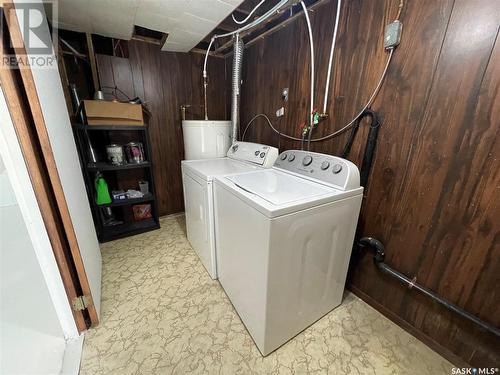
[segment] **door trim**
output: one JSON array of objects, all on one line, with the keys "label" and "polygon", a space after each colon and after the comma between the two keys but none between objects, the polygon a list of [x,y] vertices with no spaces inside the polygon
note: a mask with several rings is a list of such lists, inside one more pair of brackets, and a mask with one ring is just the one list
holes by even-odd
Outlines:
[{"label": "door trim", "polygon": [[[68,296],[69,302],[80,295],[92,296],[76,236],[64,193],[57,169],[40,103],[36,89],[31,69],[25,68],[16,71],[5,69],[0,69],[0,80],[13,122],[25,159],[32,183],[53,248],[54,252]],[[4,17],[12,41],[12,45],[19,46],[13,49],[16,55],[26,55],[24,44],[17,17]],[[86,309],[91,326],[96,326],[99,322],[98,313],[93,302]],[[78,330],[82,332],[88,328],[83,312],[73,311]],[[3,6],[6,10],[16,8],[11,0],[3,0]],[[6,41],[2,40],[0,55],[3,57]],[[26,97],[29,106],[28,110],[22,100],[22,94]],[[71,271],[72,265],[76,272],[72,276]],[[16,73],[21,76],[16,82]],[[42,171],[46,171],[47,176],[43,176]],[[73,264],[69,264],[68,257]]]}]

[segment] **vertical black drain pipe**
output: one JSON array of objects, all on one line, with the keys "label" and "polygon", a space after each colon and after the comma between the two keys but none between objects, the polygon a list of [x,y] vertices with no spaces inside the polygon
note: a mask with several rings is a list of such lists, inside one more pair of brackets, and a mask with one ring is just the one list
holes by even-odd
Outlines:
[{"label": "vertical black drain pipe", "polygon": [[347,158],[349,154],[360,124],[361,120],[365,117],[369,116],[371,120],[362,162],[360,170],[360,186],[366,187],[370,173],[377,142],[379,127],[380,129],[380,123],[377,113],[367,108],[358,118],[352,128],[347,141],[343,152],[341,156],[343,158]]}]

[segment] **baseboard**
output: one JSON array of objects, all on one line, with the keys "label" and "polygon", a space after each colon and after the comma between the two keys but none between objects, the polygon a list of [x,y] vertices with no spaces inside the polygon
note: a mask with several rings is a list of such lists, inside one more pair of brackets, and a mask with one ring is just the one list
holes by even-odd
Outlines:
[{"label": "baseboard", "polygon": [[353,285],[348,285],[348,289],[361,299],[400,327],[419,340],[453,364],[458,367],[470,367],[470,365],[464,360],[443,346],[427,335],[423,333],[393,312]]}]

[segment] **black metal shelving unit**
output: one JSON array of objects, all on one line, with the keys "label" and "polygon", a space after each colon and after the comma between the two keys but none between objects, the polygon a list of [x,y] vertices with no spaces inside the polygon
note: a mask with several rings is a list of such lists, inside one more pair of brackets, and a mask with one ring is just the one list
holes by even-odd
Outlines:
[{"label": "black metal shelving unit", "polygon": [[[79,153],[80,162],[85,182],[88,197],[99,241],[106,242],[160,228],[155,187],[148,126],[106,125],[101,126],[95,125],[73,124],[73,129]],[[102,173],[110,190],[128,189],[133,188],[137,189],[139,185],[132,185],[142,179],[149,182],[149,194],[139,198],[116,200],[108,204],[98,205],[96,201],[95,178],[97,172]],[[105,149],[106,145],[112,143],[127,143],[131,141],[139,141],[143,143],[145,155],[145,162],[119,165],[113,165],[106,162]],[[132,206],[138,204],[151,204],[152,217],[141,221],[135,221],[132,212]],[[123,224],[115,225],[104,225],[104,209],[111,209]],[[89,147],[89,139],[96,150],[100,151],[101,155],[100,160],[96,163],[90,162]]]}]

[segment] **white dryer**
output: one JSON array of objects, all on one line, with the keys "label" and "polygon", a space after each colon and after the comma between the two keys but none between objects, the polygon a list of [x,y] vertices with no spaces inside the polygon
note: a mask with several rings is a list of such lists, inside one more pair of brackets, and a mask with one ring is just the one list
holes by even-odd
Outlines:
[{"label": "white dryer", "polygon": [[247,172],[216,178],[214,183],[216,224],[218,277],[225,291],[262,354],[267,355],[333,309],[341,303],[362,197],[363,188],[359,184],[359,170],[353,163],[337,157],[304,151],[286,151],[281,154],[271,169]]},{"label": "white dryer", "polygon": [[214,221],[214,210],[212,181],[215,176],[261,169],[271,167],[278,156],[278,150],[270,146],[246,142],[236,142],[230,147],[226,157],[221,158],[181,161],[187,233],[188,239],[207,271],[213,279],[217,279],[216,248]]}]

